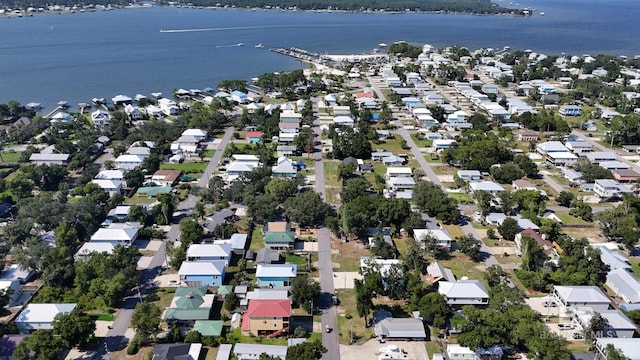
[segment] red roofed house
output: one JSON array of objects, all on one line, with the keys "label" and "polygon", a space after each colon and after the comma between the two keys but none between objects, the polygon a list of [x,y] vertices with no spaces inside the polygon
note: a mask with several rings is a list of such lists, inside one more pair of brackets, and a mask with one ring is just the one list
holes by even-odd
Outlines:
[{"label": "red roofed house", "polygon": [[517,136],[517,140],[520,141],[538,141],[539,139],[539,134],[534,132],[530,132],[522,131],[523,132],[518,132]]},{"label": "red roofed house", "polygon": [[365,98],[373,98],[374,96],[375,95],[371,92],[360,92],[355,94],[356,98],[356,99]]},{"label": "red roofed house", "polygon": [[633,183],[640,179],[640,174],[637,172],[631,169],[619,169],[612,171],[612,172],[614,179],[620,183]]},{"label": "red roofed house", "polygon": [[289,326],[289,321],[291,313],[291,299],[277,300],[265,300],[253,299],[249,301],[248,309],[242,318],[242,333],[246,336],[252,335],[257,336],[263,336],[274,337],[288,330]]},{"label": "red roofed house", "polygon": [[252,144],[261,143],[262,141],[262,137],[264,134],[263,132],[257,131],[247,131],[246,134],[246,139]]},{"label": "red roofed house", "polygon": [[556,258],[557,254],[555,249],[553,245],[549,240],[545,239],[538,233],[530,228],[528,228],[515,235],[516,250],[516,254],[520,256],[522,255],[522,238],[526,237],[530,238],[536,241],[537,244],[542,247],[542,250],[544,254],[551,258]]}]

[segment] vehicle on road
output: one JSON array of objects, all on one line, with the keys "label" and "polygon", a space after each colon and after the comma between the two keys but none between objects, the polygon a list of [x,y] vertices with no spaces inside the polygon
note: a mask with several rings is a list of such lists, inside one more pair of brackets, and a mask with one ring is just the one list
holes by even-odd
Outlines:
[{"label": "vehicle on road", "polygon": [[326,333],[330,333],[332,330],[330,326],[328,325],[326,325],[325,328]]},{"label": "vehicle on road", "polygon": [[557,303],[553,301],[544,301],[542,304],[543,307],[557,307]]},{"label": "vehicle on road", "polygon": [[569,323],[559,323],[558,326],[559,329],[562,330],[570,330],[575,328],[575,326],[573,324]]},{"label": "vehicle on road", "polygon": [[578,332],[574,332],[572,335],[572,339],[578,340],[580,339],[584,339],[584,335],[582,333]]}]

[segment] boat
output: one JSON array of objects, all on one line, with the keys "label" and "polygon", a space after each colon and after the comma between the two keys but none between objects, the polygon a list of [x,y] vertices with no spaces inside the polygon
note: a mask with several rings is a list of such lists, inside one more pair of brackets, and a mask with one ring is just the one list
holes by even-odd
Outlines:
[{"label": "boat", "polygon": [[264,48],[263,44],[262,43],[258,43],[260,44],[255,45],[255,48]]},{"label": "boat", "polygon": [[236,46],[241,47],[239,46],[244,46],[244,43],[241,42],[236,45]]},{"label": "boat", "polygon": [[540,16],[544,16],[546,14],[544,12],[540,12]]},{"label": "boat", "polygon": [[381,43],[377,45],[381,48],[386,48],[388,45],[385,43]]},{"label": "boat", "polygon": [[93,98],[92,101],[93,104],[97,106],[106,104],[106,102],[105,98]]}]

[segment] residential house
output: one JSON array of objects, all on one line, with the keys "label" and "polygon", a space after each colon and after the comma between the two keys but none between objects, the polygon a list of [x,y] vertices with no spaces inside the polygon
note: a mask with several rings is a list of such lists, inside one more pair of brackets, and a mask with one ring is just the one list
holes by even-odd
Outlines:
[{"label": "residential house", "polygon": [[282,123],[282,122],[289,123],[299,124],[302,120],[302,114],[291,111],[284,111],[280,113],[279,122]]},{"label": "residential house", "polygon": [[115,245],[111,243],[107,242],[91,242],[91,241],[83,244],[79,250],[75,253],[74,258],[75,262],[88,261],[95,253],[104,253],[109,255],[113,253],[115,249]]},{"label": "residential house", "polygon": [[385,179],[388,180],[395,178],[406,177],[412,177],[412,169],[408,167],[387,167],[385,175]]},{"label": "residential house", "polygon": [[278,158],[285,156],[294,156],[297,152],[297,147],[293,145],[278,145],[276,150]]},{"label": "residential house", "polygon": [[470,117],[468,113],[462,110],[458,110],[453,113],[448,115],[446,121],[447,123],[452,124],[464,123],[467,122],[467,118]]},{"label": "residential house", "polygon": [[196,360],[200,358],[202,347],[202,343],[193,343],[189,344],[181,343],[174,343],[172,344],[157,344],[153,346],[153,354],[152,359],[171,360]]},{"label": "residential house", "polygon": [[286,360],[287,346],[283,345],[267,345],[251,343],[236,343],[233,348],[233,353],[235,357],[239,360],[254,360],[259,359],[262,354],[267,354],[270,358]]},{"label": "residential house", "polygon": [[594,246],[594,248],[600,251],[600,258],[603,263],[608,266],[610,272],[617,269],[623,269],[626,271],[631,271],[632,267],[628,260],[625,256],[618,252],[612,250],[605,245],[599,246]]},{"label": "residential house", "polygon": [[122,170],[131,170],[137,167],[142,167],[143,162],[145,157],[141,155],[122,154],[115,159],[116,168]]},{"label": "residential house", "polygon": [[124,181],[119,180],[103,179],[94,179],[90,181],[99,187],[103,191],[109,194],[109,196],[113,196],[115,194],[121,194],[123,186],[125,185]]},{"label": "residential house", "polygon": [[577,307],[574,312],[573,317],[573,323],[583,329],[589,329],[592,318],[597,314],[600,314],[603,318],[607,320],[607,324],[602,331],[602,336],[616,338],[633,338],[636,331],[636,325],[621,311],[616,309],[612,310],[599,310],[597,311],[589,307]]},{"label": "residential house", "polygon": [[187,129],[183,131],[182,136],[192,136],[196,138],[196,140],[200,142],[206,140],[208,133],[206,130],[203,130],[195,128],[190,128],[192,129]]},{"label": "residential house", "polygon": [[621,169],[617,170],[613,170],[612,172],[614,179],[620,183],[636,183],[640,178],[640,173],[639,173],[632,169]]},{"label": "residential house", "polygon": [[0,280],[19,280],[20,284],[24,284],[30,281],[35,274],[35,271],[30,268],[21,266],[20,264],[12,264],[11,266],[5,267],[2,271],[0,275]]},{"label": "residential house", "polygon": [[545,155],[545,160],[550,164],[556,166],[568,166],[572,165],[576,163],[578,159],[578,157],[572,153],[568,152],[551,152]]},{"label": "residential house", "polygon": [[124,110],[130,119],[134,121],[142,119],[142,114],[139,108],[130,104],[129,104],[125,106]]},{"label": "residential house", "polygon": [[497,195],[499,193],[504,191],[504,187],[496,182],[490,181],[479,181],[475,182],[470,182],[469,187],[472,192],[480,191],[484,191],[489,193],[493,195]]},{"label": "residential house", "polygon": [[291,300],[287,299],[275,300],[266,300],[254,299],[249,301],[248,308],[242,319],[242,331],[244,335],[263,336],[273,336],[273,334],[279,334],[289,329],[289,324],[291,313]]},{"label": "residential house", "polygon": [[582,114],[582,108],[578,106],[572,105],[564,105],[559,107],[559,114],[563,116],[581,116]]},{"label": "residential house", "polygon": [[240,104],[244,104],[248,103],[248,96],[247,94],[237,90],[231,92],[231,97],[232,101],[236,102]]},{"label": "residential house", "polygon": [[596,179],[594,185],[593,190],[596,195],[601,199],[622,198],[624,194],[633,192],[626,186],[617,182],[617,181],[610,179]]},{"label": "residential house", "polygon": [[394,177],[387,180],[386,183],[387,188],[394,192],[403,192],[410,191],[414,188],[416,184],[415,180],[411,177]]},{"label": "residential house", "polygon": [[229,239],[219,240],[215,240],[213,244],[223,244],[227,243],[231,244],[232,253],[239,255],[244,255],[248,236],[249,235],[237,233],[232,235]]},{"label": "residential house", "polygon": [[[194,326],[192,330],[199,332],[203,336],[220,336],[222,333],[224,322],[220,320],[196,320]],[[197,360],[197,358],[193,359]]]},{"label": "residential house", "polygon": [[610,171],[619,170],[626,170],[630,168],[627,164],[620,161],[604,161],[597,164],[601,167],[605,169]]},{"label": "residential house", "polygon": [[169,306],[163,315],[163,319],[168,322],[175,323],[184,323],[191,324],[198,320],[209,320],[210,315],[216,295],[207,293],[207,286],[194,287],[190,286],[187,287],[177,287],[171,302]]},{"label": "residential house", "polygon": [[94,126],[99,127],[103,127],[107,125],[109,123],[110,117],[109,113],[107,111],[100,109],[97,110],[91,113],[91,118],[94,125]]},{"label": "residential house", "polygon": [[441,229],[414,229],[414,239],[419,243],[423,243],[428,237],[435,239],[439,246],[443,247],[450,250],[452,245],[453,240],[448,231]]},{"label": "residential house", "polygon": [[378,322],[375,326],[374,330],[376,337],[397,340],[408,340],[425,341],[427,338],[423,321],[421,319],[413,318],[395,318],[387,317]]},{"label": "residential house", "polygon": [[282,250],[294,249],[293,248],[295,241],[295,232],[291,231],[268,231],[264,233],[264,238],[265,246],[271,249]]},{"label": "residential house", "polygon": [[392,154],[394,153],[387,151],[373,151],[371,154],[372,161],[377,162],[381,162],[383,158],[394,155]]},{"label": "residential house", "polygon": [[442,150],[447,149],[451,147],[455,144],[457,143],[457,141],[453,139],[434,139],[436,140],[432,140],[432,146],[437,150]]},{"label": "residential house", "polygon": [[602,360],[608,358],[607,350],[608,344],[614,347],[623,358],[630,360],[640,360],[640,339],[636,338],[612,338],[607,337],[603,338],[597,338],[595,341],[595,346],[598,353],[601,357]]},{"label": "residential house", "polygon": [[474,351],[467,347],[464,347],[458,344],[447,344],[446,353],[448,360],[479,360]]},{"label": "residential house", "polygon": [[157,100],[158,105],[162,113],[163,114],[169,116],[175,116],[179,114],[180,110],[175,101],[172,100],[167,98],[161,98]]},{"label": "residential house", "polygon": [[380,273],[384,283],[386,276],[392,268],[396,268],[398,271],[402,271],[401,268],[402,261],[398,259],[383,259],[375,258],[368,256],[360,256],[360,273],[375,272]]},{"label": "residential house", "polygon": [[517,137],[516,137],[518,141],[538,141],[539,139],[539,133],[535,132],[521,131],[517,133]]},{"label": "residential house", "polygon": [[279,142],[284,142],[289,143],[293,142],[299,133],[300,124],[296,123],[284,122],[279,122],[279,131],[278,138]]},{"label": "residential house", "polygon": [[455,282],[456,279],[451,269],[445,267],[440,263],[436,260],[429,264],[427,268],[427,275],[429,284],[434,284],[439,281],[444,281]]},{"label": "residential house", "polygon": [[65,112],[61,111],[60,111],[51,117],[50,123],[54,124],[57,123],[61,122],[68,123],[72,121],[74,119],[73,116]]},{"label": "residential house", "polygon": [[550,153],[557,153],[570,152],[568,148],[565,145],[558,141],[548,141],[546,142],[540,143],[536,145],[536,150],[539,154],[544,155],[546,155]]},{"label": "residential house", "polygon": [[566,168],[562,170],[563,174],[563,177],[573,184],[577,184],[581,182],[582,177],[582,173],[574,171],[574,170],[567,168]]},{"label": "residential house", "polygon": [[169,187],[173,186],[178,182],[180,177],[182,174],[182,170],[158,170],[153,174],[150,181],[158,186],[169,186]]},{"label": "residential house", "polygon": [[255,144],[262,143],[262,139],[264,135],[264,133],[260,131],[246,131],[245,136],[246,140],[251,144]]},{"label": "residential house", "polygon": [[256,271],[257,285],[263,287],[290,286],[292,279],[296,277],[297,273],[297,265],[285,263],[286,264],[257,264]]},{"label": "residential house", "polygon": [[250,300],[254,299],[265,300],[282,300],[290,298],[289,292],[287,288],[279,287],[281,288],[257,288],[253,290],[246,293],[246,298]]},{"label": "residential house", "polygon": [[394,155],[393,155],[386,157],[382,158],[382,163],[386,166],[400,166],[404,164],[405,160],[404,158]]},{"label": "residential house", "polygon": [[570,150],[573,153],[579,156],[584,156],[588,153],[593,151],[593,147],[590,142],[583,139],[572,139],[565,143],[566,148]]},{"label": "residential house", "polygon": [[486,306],[489,300],[489,294],[480,280],[459,280],[455,282],[443,281],[438,282],[438,292],[445,297],[447,303],[451,306],[459,307],[467,305]]},{"label": "residential house", "polygon": [[593,164],[597,164],[601,162],[609,161],[613,161],[617,160],[617,155],[615,152],[611,151],[596,151],[588,153],[587,152],[586,158]]},{"label": "residential house", "polygon": [[291,178],[296,176],[297,172],[297,167],[294,166],[293,162],[288,157],[284,156],[277,159],[276,165],[272,167],[272,176],[276,177],[285,178]]},{"label": "residential house", "polygon": [[124,182],[124,174],[125,173],[120,170],[101,170],[94,178],[94,179],[107,180],[116,180]]},{"label": "residential house", "polygon": [[71,156],[68,154],[52,154],[38,153],[34,153],[30,156],[29,161],[34,165],[66,165],[68,164]]},{"label": "residential house", "polygon": [[[9,300],[8,298],[7,306],[10,307],[17,305],[22,305],[17,303],[22,295],[22,291],[20,281],[16,279],[13,280],[0,280],[0,293],[5,294],[10,290]],[[0,311],[4,310],[1,306]]]},{"label": "residential house", "polygon": [[512,185],[513,191],[522,190],[527,190],[538,191],[536,185],[527,180],[523,179],[513,180]]},{"label": "residential house", "polygon": [[333,121],[334,125],[337,127],[354,127],[354,122],[353,118],[350,117],[352,116],[334,116]]},{"label": "residential house", "polygon": [[232,255],[232,244],[229,242],[226,243],[200,244],[190,244],[187,250],[186,255],[187,261],[196,262],[224,261],[225,266],[228,266]]},{"label": "residential house", "polygon": [[552,243],[530,227],[516,234],[514,241],[516,245],[516,254],[521,257],[522,253],[522,242],[523,238],[530,238],[534,240],[538,246],[542,248],[543,253],[552,259],[557,259],[559,256],[556,251]]},{"label": "residential house", "polygon": [[114,245],[121,245],[129,248],[137,238],[140,226],[136,225],[130,225],[126,223],[114,223],[106,228],[99,228],[91,237],[91,242],[106,242]]},{"label": "residential house", "polygon": [[259,249],[256,255],[255,262],[257,264],[267,264],[282,263],[282,257],[279,251],[275,250],[265,247],[266,248]]},{"label": "residential house", "polygon": [[201,140],[198,140],[198,137],[190,135],[181,135],[181,136],[172,143],[171,142],[170,148],[173,154],[197,154],[201,151],[200,144]]},{"label": "residential house", "polygon": [[476,170],[458,170],[457,173],[458,178],[459,178],[465,181],[476,181],[482,179],[482,176],[480,171]]},{"label": "residential house", "polygon": [[53,330],[53,321],[56,315],[61,314],[67,314],[73,311],[76,307],[76,303],[55,304],[51,303],[39,304],[35,304],[31,303],[26,306],[14,320],[14,323],[21,334],[30,334],[39,329],[48,330]]},{"label": "residential house", "polygon": [[607,310],[610,306],[610,300],[597,286],[562,286],[554,285],[553,296],[563,305],[568,307],[583,306],[589,306],[596,310]]},{"label": "residential house", "polygon": [[607,275],[607,279],[605,285],[609,288],[626,303],[631,304],[640,304],[640,282],[630,273],[626,269],[619,268],[611,271]]},{"label": "residential house", "polygon": [[181,280],[192,286],[221,286],[224,279],[225,268],[228,264],[228,260],[213,260],[209,261],[200,260],[196,261],[183,261],[178,272]]}]

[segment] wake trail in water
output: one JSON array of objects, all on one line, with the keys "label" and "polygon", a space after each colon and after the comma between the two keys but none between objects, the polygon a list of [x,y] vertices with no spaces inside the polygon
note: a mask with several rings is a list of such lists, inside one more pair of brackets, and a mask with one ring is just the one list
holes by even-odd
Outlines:
[{"label": "wake trail in water", "polygon": [[255,26],[233,27],[229,27],[207,28],[181,29],[174,29],[160,30],[161,33],[178,33],[199,32],[209,32],[218,31],[241,30],[263,29],[276,28],[286,28],[295,27],[298,25],[269,25],[267,26]]}]

